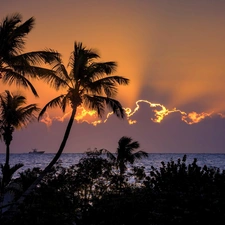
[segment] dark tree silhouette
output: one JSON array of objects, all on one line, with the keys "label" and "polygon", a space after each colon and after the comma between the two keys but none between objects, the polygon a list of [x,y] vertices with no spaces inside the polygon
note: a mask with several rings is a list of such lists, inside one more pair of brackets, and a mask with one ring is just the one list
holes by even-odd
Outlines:
[{"label": "dark tree silhouette", "polygon": [[59,149],[52,162],[48,165],[47,169],[50,169],[57,161],[62,153],[68,138],[76,113],[78,107],[82,105],[88,109],[95,110],[100,118],[105,112],[106,107],[120,118],[124,118],[125,113],[120,102],[114,99],[117,93],[117,85],[128,85],[129,80],[120,76],[110,76],[115,70],[117,66],[115,62],[96,62],[94,61],[100,57],[96,51],[91,49],[87,49],[81,42],[75,42],[74,46],[74,50],[71,55],[69,61],[69,66],[72,68],[69,74],[62,63],[55,66],[56,74],[50,75],[46,74],[43,78],[51,85],[57,89],[63,88],[67,88],[67,92],[58,96],[45,105],[40,113],[39,118],[41,118],[48,108],[60,107],[64,113],[68,104],[72,109],[71,115],[66,129],[65,134]]},{"label": "dark tree silhouette", "polygon": [[21,129],[22,127],[26,127],[28,124],[36,119],[35,115],[35,111],[36,112],[40,111],[36,104],[32,104],[24,106],[26,103],[26,99],[23,95],[17,94],[14,95],[7,90],[4,93],[0,94],[0,134],[6,146],[6,159],[5,164],[2,169],[3,169],[2,189],[1,188],[2,192],[6,184],[8,184],[12,175],[10,172],[9,157],[10,159],[10,145],[13,138],[13,133],[15,129]]},{"label": "dark tree silhouette", "polygon": [[124,136],[120,138],[120,139],[118,142],[118,148],[117,146],[116,156],[112,154],[108,154],[109,157],[116,162],[116,163],[118,169],[119,167],[120,175],[123,175],[127,169],[126,164],[131,163],[129,164],[133,164],[137,159],[145,158],[148,157],[148,153],[142,150],[136,151],[140,146],[139,142],[137,141],[133,141],[133,139],[129,137]]},{"label": "dark tree silhouette", "polygon": [[70,57],[68,65],[72,70],[68,73],[65,67],[61,62],[54,67],[56,73],[42,75],[42,77],[45,81],[58,90],[58,89],[67,90],[66,94],[62,94],[47,103],[40,113],[39,118],[41,118],[48,108],[60,107],[64,113],[68,104],[72,109],[71,115],[61,144],[55,156],[49,164],[40,175],[21,197],[13,207],[9,210],[7,212],[5,219],[7,222],[6,216],[9,219],[13,218],[14,213],[18,212],[18,207],[37,185],[50,170],[60,157],[63,151],[70,133],[78,107],[82,105],[86,108],[93,110],[95,110],[100,118],[105,112],[106,108],[113,111],[116,116],[120,118],[124,118],[125,112],[120,102],[114,99],[117,93],[117,85],[126,85],[129,83],[129,79],[119,76],[112,76],[112,73],[115,72],[117,65],[115,62],[95,62],[100,57],[96,50],[86,48],[81,42],[74,42],[74,49]]},{"label": "dark tree silhouette", "polygon": [[22,23],[22,16],[18,13],[16,13],[11,15],[4,18],[0,24],[0,77],[4,83],[9,85],[14,84],[22,86],[25,88],[30,88],[35,96],[39,95],[30,81],[30,78],[36,78],[46,74],[51,75],[49,74],[55,73],[51,70],[41,66],[45,63],[49,64],[58,62],[60,54],[50,49],[48,49],[41,51],[34,51],[26,53],[23,53],[25,45],[25,41],[27,36],[33,28],[34,26],[35,19],[32,17]]}]

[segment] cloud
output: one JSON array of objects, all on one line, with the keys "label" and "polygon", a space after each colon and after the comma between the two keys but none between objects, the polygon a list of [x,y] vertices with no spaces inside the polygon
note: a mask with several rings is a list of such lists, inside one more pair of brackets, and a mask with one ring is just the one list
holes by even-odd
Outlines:
[{"label": "cloud", "polygon": [[[139,141],[142,149],[148,152],[169,153],[225,153],[225,118],[223,114],[209,114],[192,112],[184,114],[177,110],[172,111],[160,105],[152,105],[148,102],[139,101],[135,109],[131,109],[127,118],[123,120],[118,118],[114,115],[110,115],[107,119],[103,118],[100,123],[95,126],[87,121],[83,122],[75,120],[67,143],[64,152],[83,152],[90,148],[105,148],[112,152],[116,151],[118,140],[123,136],[127,136],[131,137],[135,140]],[[68,119],[60,120],[55,119],[51,119],[51,126],[46,126],[46,123],[41,122],[31,124],[26,128],[22,130],[14,132],[13,140],[11,146],[11,151],[15,153],[20,152],[27,152],[35,147],[48,153],[55,153],[58,149],[62,140],[67,125]],[[160,122],[156,121],[158,112],[164,112],[159,116],[165,115]],[[4,152],[5,148],[3,142],[0,145],[0,152]],[[130,125],[130,120],[137,122]],[[50,120],[46,116],[45,122]]]},{"label": "cloud", "polygon": [[46,112],[43,116],[41,120],[40,118],[40,122],[41,122],[45,124],[46,124],[47,128],[48,127],[52,125],[52,120],[49,115],[50,114]]},{"label": "cloud", "polygon": [[206,112],[199,113],[195,112],[191,112],[182,116],[182,121],[186,122],[187,124],[191,124],[198,123],[208,117],[212,117],[210,116],[214,113],[204,113]]}]

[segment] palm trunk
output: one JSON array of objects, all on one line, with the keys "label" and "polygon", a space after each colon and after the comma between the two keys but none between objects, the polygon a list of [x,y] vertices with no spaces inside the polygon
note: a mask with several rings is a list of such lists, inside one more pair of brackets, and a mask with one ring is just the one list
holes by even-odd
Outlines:
[{"label": "palm trunk", "polygon": [[60,147],[58,151],[52,160],[48,165],[36,179],[31,185],[22,195],[10,209],[3,214],[1,219],[0,222],[1,225],[5,225],[10,224],[10,222],[18,213],[19,215],[19,206],[23,203],[27,196],[31,194],[31,193],[41,181],[47,174],[58,160],[60,157],[63,151],[70,133],[73,123],[76,112],[76,108],[75,107],[72,111],[72,115],[71,116],[65,132],[64,137],[61,143]]},{"label": "palm trunk", "polygon": [[6,157],[5,166],[9,166],[9,162],[10,150],[9,145],[11,144],[6,144]]},{"label": "palm trunk", "polygon": [[9,179],[9,162],[10,150],[9,145],[11,144],[6,143],[6,158],[5,163],[3,167],[2,174],[1,190],[1,195],[3,195],[5,187],[8,183]]}]

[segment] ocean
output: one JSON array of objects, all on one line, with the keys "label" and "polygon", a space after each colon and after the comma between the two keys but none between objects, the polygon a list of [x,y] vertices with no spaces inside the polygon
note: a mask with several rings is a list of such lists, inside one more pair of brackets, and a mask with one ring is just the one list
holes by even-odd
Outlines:
[{"label": "ocean", "polygon": [[[38,167],[42,169],[45,168],[54,156],[54,154],[46,153],[38,155],[25,153],[23,154],[10,154],[10,165],[12,166],[18,163],[22,163],[25,165],[17,171],[17,174],[29,168],[31,169],[35,167]],[[146,172],[150,171],[151,166],[158,168],[160,168],[162,160],[166,163],[172,159],[176,162],[178,158],[182,159],[185,153],[149,153],[148,158],[141,159],[134,164],[137,166],[144,166],[146,171]],[[215,167],[221,170],[225,170],[225,154],[192,154],[188,153],[187,156],[186,164],[189,164],[193,162],[194,158],[197,158],[197,165],[202,167],[205,165],[209,167]],[[86,155],[83,153],[63,153],[60,158],[59,163],[64,167],[68,167],[72,165],[77,164],[81,158]],[[0,164],[4,164],[5,160],[5,154],[0,154]]]}]

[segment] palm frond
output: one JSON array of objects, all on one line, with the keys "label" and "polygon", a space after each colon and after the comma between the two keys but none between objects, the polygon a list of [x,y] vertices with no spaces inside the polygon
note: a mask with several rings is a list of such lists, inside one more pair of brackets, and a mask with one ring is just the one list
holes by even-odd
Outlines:
[{"label": "palm frond", "polygon": [[115,115],[119,118],[124,118],[125,116],[125,112],[120,102],[114,99],[110,98],[106,97],[108,98],[105,98],[105,102],[109,109],[112,110]]},{"label": "palm frond", "polygon": [[117,63],[112,61],[108,61],[110,62],[94,62],[89,65],[87,71],[87,76],[91,78],[93,81],[97,79],[99,79],[105,76],[106,75],[110,75],[116,71],[117,67]]},{"label": "palm frond", "polygon": [[12,85],[14,83],[18,86],[23,86],[25,88],[30,88],[33,94],[37,97],[38,97],[37,91],[36,90],[30,81],[24,77],[24,76],[19,73],[16,72],[11,69],[5,69],[3,70],[4,76],[2,78],[3,83],[7,83],[8,85]]},{"label": "palm frond", "polygon": [[127,143],[127,148],[131,150],[132,151],[134,151],[140,147],[140,146],[139,142],[135,141],[133,142],[132,142],[128,144]]},{"label": "palm frond", "polygon": [[69,103],[69,92],[62,98],[61,105],[62,111],[65,112],[66,111],[66,107]]},{"label": "palm frond", "polygon": [[37,64],[41,65],[43,63],[47,64],[58,63],[61,61],[61,54],[56,51],[52,49],[45,49],[47,50],[39,51],[34,51],[17,55],[13,57],[14,62],[17,62],[17,64],[24,64],[26,61],[26,64],[33,65],[37,65]]},{"label": "palm frond", "polygon": [[104,94],[109,97],[112,97],[116,95],[117,93],[117,88],[115,84],[110,80],[103,78],[103,79],[88,83],[83,84],[84,88],[84,90],[88,93],[90,93],[94,95],[99,95]]},{"label": "palm frond", "polygon": [[30,32],[34,25],[34,18],[32,17],[23,23],[21,23],[22,19],[22,18],[21,14],[17,13],[16,13],[9,16],[5,17],[0,25],[0,46],[1,53],[5,58],[9,58],[11,56],[16,55],[21,53],[24,48],[26,35]]},{"label": "palm frond", "polygon": [[68,79],[66,78],[65,80],[65,75],[63,78],[62,74],[58,73],[57,71],[49,70],[50,71],[46,71],[46,74],[44,70],[43,73],[38,73],[38,76],[48,84],[55,89],[58,90],[61,88],[68,88],[70,87],[68,83]]},{"label": "palm frond", "polygon": [[6,106],[6,102],[5,98],[1,93],[0,98],[0,102],[1,112],[0,110],[1,115],[5,112]]},{"label": "palm frond", "polygon": [[30,105],[23,107],[19,108],[18,111],[17,116],[18,114],[18,121],[19,121],[17,126],[16,127],[16,128],[20,128],[25,127],[31,122],[35,121],[37,118],[35,114],[36,113],[40,111],[40,107],[39,109],[36,104],[30,104]]},{"label": "palm frond", "polygon": [[134,154],[135,158],[139,159],[143,158],[147,158],[148,157],[148,153],[144,151],[141,150],[135,153]]},{"label": "palm frond", "polygon": [[109,79],[113,81],[113,82],[118,84],[119,85],[128,85],[130,82],[131,81],[127,78],[125,78],[121,76],[109,76],[111,77],[106,77]]},{"label": "palm frond", "polygon": [[88,48],[85,46],[84,46],[82,42],[76,42],[75,40],[74,45],[74,54],[75,58],[79,58],[80,55],[83,60],[82,61],[86,60],[90,62],[89,60],[93,60],[99,58],[100,58],[100,57],[97,50]]},{"label": "palm frond", "polygon": [[86,88],[88,92],[90,92],[94,94],[102,94],[103,90],[107,97],[114,97],[117,93],[117,84],[120,85],[128,85],[129,83],[129,79],[119,76],[108,76],[110,77],[106,77],[96,80],[96,81],[84,84],[84,88]]},{"label": "palm frond", "polygon": [[[36,91],[32,84],[26,78],[37,78],[49,75],[51,77],[54,72],[46,68],[38,67],[38,65],[42,65],[44,63],[55,64],[61,61],[61,54],[51,49],[47,49],[40,51],[34,51],[22,54],[24,47],[27,34],[30,32],[34,25],[35,19],[32,17],[22,23],[22,16],[17,13],[6,17],[0,25],[0,51],[1,71],[3,74],[3,79],[5,83],[9,82],[9,85],[16,82],[16,85],[20,85],[26,88],[28,87],[31,89],[35,96],[38,96]],[[58,88],[58,83],[56,83],[56,87]]]},{"label": "palm frond", "polygon": [[29,32],[33,29],[35,21],[36,20],[32,17],[31,17],[23,23],[19,24],[15,27],[13,32],[11,36],[11,37],[14,42],[16,46],[19,46],[21,51],[24,49],[25,42],[25,38]]},{"label": "palm frond", "polygon": [[102,117],[105,111],[104,107],[105,105],[104,103],[105,99],[100,96],[91,96],[87,94],[84,94],[83,97],[83,102],[84,106],[92,110],[95,110],[100,118],[101,117]]},{"label": "palm frond", "polygon": [[76,80],[82,79],[85,75],[85,72],[86,68],[90,65],[93,60],[98,58],[100,57],[97,52],[97,51],[92,49],[88,49],[80,42],[75,42],[74,45],[74,50],[71,54],[69,60],[68,66],[72,68],[75,81]]},{"label": "palm frond", "polygon": [[28,123],[34,121],[34,119],[36,119],[34,112],[38,112],[40,110],[37,106],[36,104],[32,104],[25,106],[22,105],[26,104],[26,98],[23,96],[19,94],[12,94],[10,91],[6,90],[5,92],[0,95],[1,102],[0,100],[1,116],[2,126],[7,128],[9,127],[16,128],[20,128],[28,125]]},{"label": "palm frond", "polygon": [[38,119],[39,120],[41,118],[48,108],[51,108],[60,107],[61,109],[62,105],[62,99],[63,99],[65,95],[61,95],[57,97],[52,100],[46,104],[39,114]]},{"label": "palm frond", "polygon": [[11,112],[13,110],[11,109],[16,109],[20,106],[26,103],[26,98],[24,96],[17,94],[12,94],[9,90],[5,90],[5,92],[4,92],[0,95],[2,103],[1,106],[3,110],[1,111],[5,111],[7,110]]},{"label": "palm frond", "polygon": [[[15,30],[17,31],[14,33],[18,34],[15,36],[18,37],[22,38],[26,35],[33,29],[35,22],[35,21],[34,17],[32,17],[30,18],[23,23],[18,25]],[[21,22],[22,16],[19,16],[21,15],[17,13],[17,14],[14,15],[14,18],[18,19],[16,18],[20,19],[20,23]],[[18,24],[17,22],[15,25]]]},{"label": "palm frond", "polygon": [[57,63],[52,69],[59,75],[57,76],[64,77],[69,80],[71,80],[71,78],[69,76],[67,71],[65,67],[62,63],[63,62],[58,62],[60,63]]},{"label": "palm frond", "polygon": [[55,72],[50,69],[49,69],[42,67],[41,67],[30,65],[27,63],[26,62],[22,63],[14,63],[12,59],[11,63],[9,63],[7,64],[11,66],[6,67],[6,69],[9,68],[15,72],[16,72],[27,78],[41,78],[42,76],[53,75]]},{"label": "palm frond", "polygon": [[[70,88],[69,87],[74,85],[74,81],[72,79],[69,75],[64,65],[61,62],[57,64],[52,68],[55,72],[55,76],[53,80],[53,82],[55,78],[55,83],[54,87],[57,89],[58,88],[62,85],[62,86],[66,87]],[[45,77],[48,78],[48,76]]]},{"label": "palm frond", "polygon": [[22,15],[18,13],[14,13],[10,15],[8,15],[6,16],[1,23],[1,25],[4,29],[4,27],[14,28],[16,24],[20,23],[22,19]]},{"label": "palm frond", "polygon": [[91,109],[96,111],[99,117],[102,117],[105,112],[105,106],[107,106],[109,110],[112,110],[115,115],[119,118],[124,118],[125,114],[125,112],[120,103],[120,102],[114,99],[106,97],[93,95],[94,96],[91,96],[87,94],[85,94],[84,96],[83,94],[84,103],[83,101],[84,105]]}]

